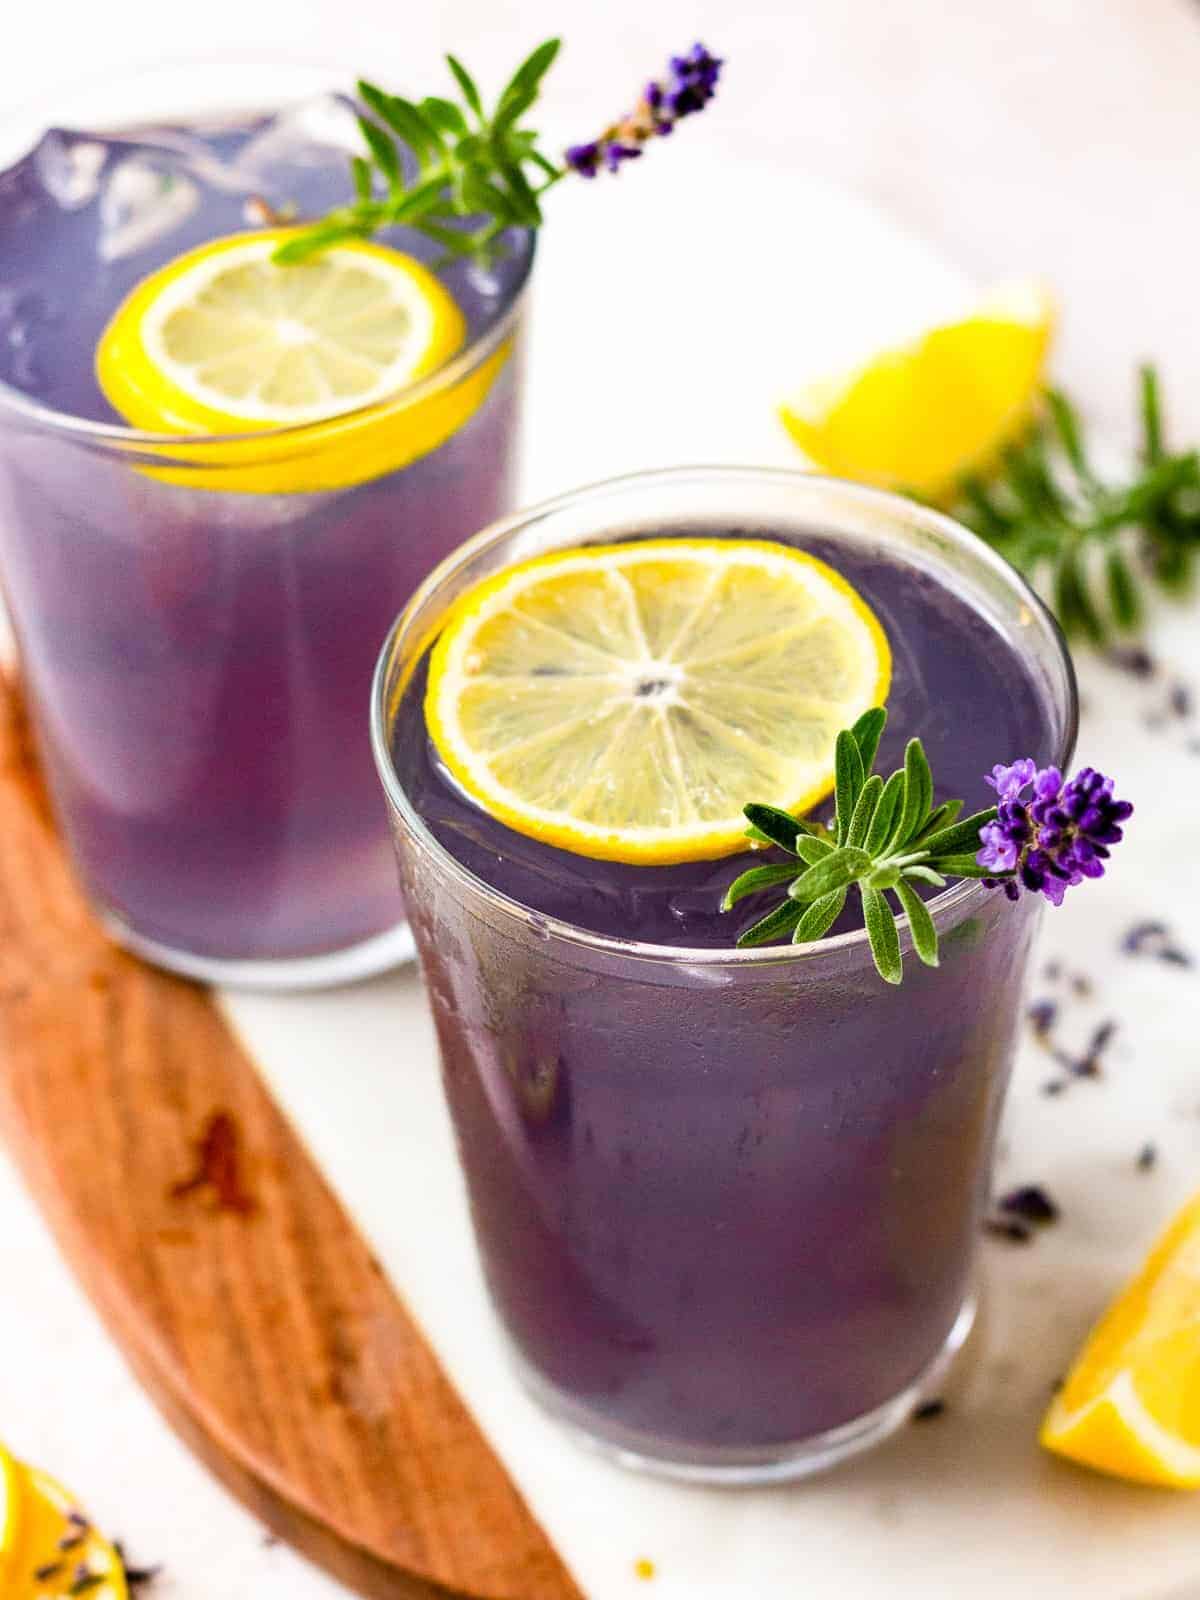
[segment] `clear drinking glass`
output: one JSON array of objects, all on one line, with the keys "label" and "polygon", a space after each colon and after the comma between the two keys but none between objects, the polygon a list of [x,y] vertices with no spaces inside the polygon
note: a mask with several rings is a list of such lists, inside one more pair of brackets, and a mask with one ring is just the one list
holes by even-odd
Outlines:
[{"label": "clear drinking glass", "polygon": [[[94,906],[120,941],[156,962],[204,979],[287,987],[359,977],[412,953],[395,895],[394,863],[361,718],[373,665],[387,628],[421,579],[463,539],[512,505],[521,389],[519,345],[533,238],[520,235],[490,277],[459,265],[446,281],[468,320],[467,344],[433,376],[332,422],[203,439],[143,433],[104,416],[91,373],[96,336],[118,302],[150,270],[203,240],[248,226],[258,181],[319,207],[350,190],[345,150],[318,143],[350,79],[325,69],[227,63],[163,68],[65,92],[57,104],[36,108],[0,138],[0,567],[34,724],[57,815]],[[426,258],[436,248],[416,237],[389,240]]]},{"label": "clear drinking glass", "polygon": [[[743,950],[638,943],[530,910],[501,887],[512,880],[501,827],[480,815],[476,872],[441,844],[417,806],[413,691],[423,654],[456,597],[488,575],[546,549],[630,537],[746,531],[804,543],[831,537],[863,570],[901,560],[938,594],[965,598],[1032,683],[1050,759],[1068,761],[1077,716],[1071,666],[1055,624],[1018,575],[964,530],[935,512],[878,492],[796,473],[713,469],[642,475],[574,494],[497,524],[444,563],[419,591],[391,634],[378,667],[372,709],[375,756],[388,799],[405,894],[438,1033],[444,1079],[488,1287],[525,1382],[551,1412],[627,1462],[683,1476],[740,1482],[806,1474],[874,1443],[905,1419],[963,1341],[973,1316],[973,1274],[997,1120],[1009,1075],[1037,909],[1030,895],[1015,906],[977,881],[958,881],[930,902],[943,951],[937,971],[912,960],[906,920],[900,924],[907,974],[899,989],[880,981],[861,930],[813,943]],[[930,639],[892,639],[896,658],[935,650]],[[580,862],[600,882],[612,864]],[[930,653],[932,675],[957,669]]]}]

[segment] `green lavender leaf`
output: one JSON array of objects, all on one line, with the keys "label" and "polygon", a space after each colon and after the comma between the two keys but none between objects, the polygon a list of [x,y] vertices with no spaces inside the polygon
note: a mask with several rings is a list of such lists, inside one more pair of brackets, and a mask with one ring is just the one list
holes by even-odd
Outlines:
[{"label": "green lavender leaf", "polygon": [[847,833],[846,842],[849,846],[862,847],[874,817],[884,786],[884,780],[877,774],[873,774],[865,782],[859,794]]},{"label": "green lavender leaf", "polygon": [[834,845],[827,839],[801,834],[797,836],[795,847],[796,853],[806,864],[814,865],[825,856],[833,851]]},{"label": "green lavender leaf", "polygon": [[866,711],[858,718],[851,731],[858,745],[864,773],[868,776],[872,773],[877,755],[879,743],[887,721],[887,710],[883,707],[877,706]]},{"label": "green lavender leaf", "polygon": [[963,807],[961,799],[942,803],[929,815],[914,842],[921,842],[938,830],[948,827],[957,818]]},{"label": "green lavender leaf", "polygon": [[750,947],[772,942],[791,935],[804,913],[804,907],[795,900],[787,899],[739,936],[736,943],[739,948]]},{"label": "green lavender leaf", "polygon": [[927,966],[935,967],[939,964],[937,931],[930,912],[916,891],[906,882],[902,880],[895,886],[895,893],[909,919],[914,948],[920,960]]},{"label": "green lavender leaf", "polygon": [[904,790],[905,780],[903,772],[899,771],[892,774],[885,783],[864,841],[863,847],[871,857],[879,855],[891,834],[896,818],[897,809],[901,802]]},{"label": "green lavender leaf", "polygon": [[758,803],[752,803],[744,806],[743,813],[761,839],[776,845],[792,854],[796,854],[796,842],[798,834],[802,831],[796,819],[777,807]]},{"label": "green lavender leaf", "polygon": [[847,888],[841,888],[808,905],[793,931],[793,942],[801,944],[823,938],[841,913],[847,897]]},{"label": "green lavender leaf", "polygon": [[402,182],[402,172],[399,154],[395,143],[377,124],[364,117],[358,117],[358,124],[369,147],[375,164],[385,176],[393,189]]},{"label": "green lavender leaf", "polygon": [[896,985],[901,982],[903,974],[898,934],[893,913],[879,890],[863,887],[861,891],[865,924],[874,961],[880,975],[888,984]]},{"label": "green lavender leaf", "polygon": [[935,872],[947,876],[979,878],[998,876],[1004,876],[980,865],[972,853],[932,857],[925,865]]},{"label": "green lavender leaf", "polygon": [[862,880],[865,886],[874,889],[890,889],[899,883],[901,876],[902,868],[892,861],[887,861],[871,870]]},{"label": "green lavender leaf", "polygon": [[908,740],[905,753],[903,798],[898,810],[898,819],[891,836],[891,847],[894,852],[908,842],[922,826],[929,812],[932,796],[932,778],[921,741],[916,738]]},{"label": "green lavender leaf", "polygon": [[1141,606],[1134,577],[1122,552],[1114,545],[1109,551],[1106,558],[1106,575],[1110,608],[1117,627],[1124,630],[1131,630],[1137,627],[1140,620]]},{"label": "green lavender leaf", "polygon": [[937,871],[925,864],[914,864],[906,867],[901,871],[904,878],[922,881],[939,888],[945,887],[946,879]]},{"label": "green lavender leaf", "polygon": [[453,54],[447,54],[445,59],[459,87],[465,101],[481,124],[486,122],[482,100],[474,80],[459,60]]},{"label": "green lavender leaf", "polygon": [[812,866],[791,884],[789,894],[793,899],[812,902],[848,885],[870,868],[873,862],[866,852],[858,848],[843,847],[836,849]]},{"label": "green lavender leaf", "polygon": [[561,49],[561,38],[551,38],[536,47],[517,69],[500,97],[499,108],[503,108],[506,103],[538,89],[541,79],[552,64]]},{"label": "green lavender leaf", "polygon": [[1155,465],[1162,459],[1164,452],[1160,394],[1156,368],[1145,363],[1139,370],[1140,403],[1143,441],[1143,459],[1149,465]]},{"label": "green lavender leaf", "polygon": [[851,820],[865,777],[859,746],[852,730],[842,730],[837,736],[835,744],[835,788],[837,835],[839,844],[846,844]]},{"label": "green lavender leaf", "polygon": [[460,107],[442,97],[428,96],[419,102],[419,110],[426,123],[435,128],[441,134],[455,139],[469,135],[469,125]]},{"label": "green lavender leaf", "polygon": [[763,889],[795,878],[803,870],[792,863],[767,864],[751,868],[741,874],[729,887],[721,903],[721,911],[728,911],[742,899]]},{"label": "green lavender leaf", "polygon": [[1090,481],[1092,476],[1084,448],[1078,414],[1066,395],[1056,389],[1050,389],[1045,396],[1051,419],[1061,448],[1068,462],[1081,479]]},{"label": "green lavender leaf", "polygon": [[994,820],[998,809],[993,805],[932,834],[923,834],[919,843],[933,855],[948,856],[979,848],[979,834],[982,827]]}]

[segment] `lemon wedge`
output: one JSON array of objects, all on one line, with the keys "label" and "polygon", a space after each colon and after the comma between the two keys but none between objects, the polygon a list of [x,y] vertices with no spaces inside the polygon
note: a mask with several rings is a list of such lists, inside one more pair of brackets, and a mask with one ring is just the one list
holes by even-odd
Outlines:
[{"label": "lemon wedge", "polygon": [[19,1478],[17,1466],[10,1454],[0,1444],[0,1594],[8,1595],[15,1584],[15,1554],[19,1523]]},{"label": "lemon wedge", "polygon": [[190,435],[238,435],[285,428],[297,430],[286,444],[185,446],[171,457],[199,463],[198,484],[264,492],[341,487],[403,466],[445,442],[479,407],[506,352],[503,348],[457,385],[406,401],[403,391],[442,368],[466,343],[466,321],[451,294],[427,268],[402,253],[368,241],[349,241],[298,264],[279,265],[272,255],[289,230],[273,229],[217,239],[190,251],[144,279],[119,307],[99,340],[95,360],[98,383],[110,403],[130,424],[146,431]]},{"label": "lemon wedge", "polygon": [[1044,1419],[1040,1439],[1046,1448],[1104,1473],[1139,1482],[1181,1488],[1200,1488],[1200,1199],[1199,1194],[1178,1215],[1155,1246],[1140,1273],[1110,1307],[1091,1334]]},{"label": "lemon wedge", "polygon": [[1054,322],[1053,302],[1042,285],[1026,281],[994,290],[965,318],[931,329],[911,344],[882,352],[857,370],[810,383],[781,405],[781,418],[795,441],[818,467],[837,475],[938,498],[969,471],[983,467],[1027,424],[1039,394]]},{"label": "lemon wedge", "polygon": [[41,1600],[45,1597],[87,1592],[88,1600],[129,1600],[123,1564],[112,1544],[91,1526],[67,1491],[47,1474],[8,1459],[18,1508],[14,1537],[7,1570],[0,1555],[0,1574],[6,1579],[2,1591],[7,1600]]},{"label": "lemon wedge", "polygon": [[459,599],[433,649],[426,695],[427,730],[448,770],[486,811],[522,834],[585,856],[650,865],[720,857],[747,848],[742,807],[751,798],[804,812],[832,790],[835,734],[887,695],[892,660],[885,634],[865,602],[831,567],[800,551],[768,541],[679,537],[554,552],[508,568]]}]

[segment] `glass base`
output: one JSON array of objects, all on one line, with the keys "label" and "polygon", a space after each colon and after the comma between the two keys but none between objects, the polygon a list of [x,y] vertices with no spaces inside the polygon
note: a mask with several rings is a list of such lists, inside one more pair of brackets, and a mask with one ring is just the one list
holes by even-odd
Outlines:
[{"label": "glass base", "polygon": [[539,1405],[568,1429],[576,1441],[627,1469],[671,1479],[718,1485],[748,1487],[797,1479],[817,1474],[876,1446],[907,1423],[918,1406],[935,1396],[971,1332],[977,1313],[978,1298],[973,1291],[965,1300],[941,1350],[917,1378],[898,1395],[864,1415],[811,1438],[754,1449],[665,1447],[662,1442],[635,1430],[598,1423],[593,1411],[550,1385],[526,1363],[517,1351],[512,1351],[522,1383]]},{"label": "glass base", "polygon": [[331,987],[363,980],[413,960],[416,948],[407,922],[342,950],[301,958],[229,960],[199,956],[158,942],[140,934],[112,912],[99,907],[100,920],[114,941],[149,963],[206,984],[257,991],[295,991]]}]

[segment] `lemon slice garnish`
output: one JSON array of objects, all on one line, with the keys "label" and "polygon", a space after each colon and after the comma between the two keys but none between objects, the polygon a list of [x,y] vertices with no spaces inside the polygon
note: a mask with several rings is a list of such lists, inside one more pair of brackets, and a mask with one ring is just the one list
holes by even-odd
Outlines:
[{"label": "lemon slice garnish", "polygon": [[890,678],[890,652],[882,628],[863,600],[831,567],[800,551],[763,540],[671,538],[551,553],[509,568],[459,600],[432,652],[426,699],[428,732],[451,774],[492,815],[523,834],[587,857],[661,865],[721,856],[747,848],[742,805],[756,799],[802,813],[832,790],[834,738],[866,709],[885,700]]},{"label": "lemon slice garnish", "polygon": [[840,476],[938,497],[969,471],[986,466],[1029,419],[1039,392],[1054,321],[1053,305],[1044,287],[1022,282],[995,290],[968,317],[932,329],[910,345],[881,352],[860,369],[809,383],[780,406],[781,416],[793,438],[816,465]]},{"label": "lemon slice garnish", "polygon": [[393,470],[436,448],[475,413],[507,351],[502,350],[459,384],[407,402],[402,391],[440,369],[465,345],[466,320],[450,293],[427,268],[401,252],[367,241],[347,241],[299,264],[279,265],[271,257],[288,230],[272,229],[214,240],[172,261],[139,284],[117,310],[96,347],[96,374],[106,398],[130,424],[146,431],[198,435],[250,434],[283,427],[304,429],[282,450],[248,443],[234,450],[186,446],[172,457],[199,463],[198,483],[267,493],[339,487]]},{"label": "lemon slice garnish", "polygon": [[1112,1304],[1090,1336],[1046,1415],[1040,1437],[1044,1447],[1104,1473],[1139,1482],[1183,1488],[1200,1488],[1200,1365],[1197,1337],[1200,1326],[1200,1194],[1183,1209],[1157,1243],[1139,1275]]},{"label": "lemon slice garnish", "polygon": [[88,1600],[129,1600],[123,1565],[114,1547],[79,1513],[78,1504],[59,1483],[43,1472],[10,1460],[17,1507],[15,1539],[8,1557],[10,1565],[6,1571],[0,1556],[0,1572],[7,1580],[2,1592],[8,1600],[40,1600],[44,1597],[86,1592]]}]

